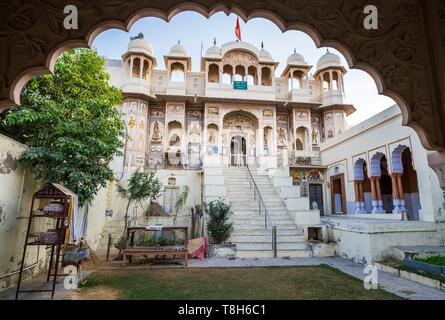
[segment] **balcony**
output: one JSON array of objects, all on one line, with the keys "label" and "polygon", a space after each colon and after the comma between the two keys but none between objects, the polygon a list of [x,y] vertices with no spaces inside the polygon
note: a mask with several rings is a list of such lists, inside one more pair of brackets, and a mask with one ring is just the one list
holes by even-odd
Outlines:
[{"label": "balcony", "polygon": [[185,96],[186,94],[186,82],[179,82],[169,81],[166,88],[166,94],[169,95],[178,95]]},{"label": "balcony", "polygon": [[309,90],[307,89],[292,89],[288,94],[288,101],[290,102],[294,102],[309,103],[311,99],[310,95],[309,94]]},{"label": "balcony", "polygon": [[338,90],[333,90],[335,91],[328,92],[324,92],[322,95],[322,100],[323,106],[326,106],[338,104],[344,104],[344,99],[343,92]]},{"label": "balcony", "polygon": [[307,150],[301,150],[296,151],[290,151],[289,154],[289,165],[292,166],[317,166],[321,165],[321,160],[319,152]]},{"label": "balcony", "polygon": [[129,78],[122,86],[122,91],[125,93],[129,93],[140,94],[149,95],[150,93],[150,81],[148,80],[137,78]]},{"label": "balcony", "polygon": [[206,97],[218,98],[235,99],[250,100],[273,101],[276,99],[275,92],[275,86],[262,86],[248,85],[247,90],[235,89],[233,84],[219,83],[206,83]]}]

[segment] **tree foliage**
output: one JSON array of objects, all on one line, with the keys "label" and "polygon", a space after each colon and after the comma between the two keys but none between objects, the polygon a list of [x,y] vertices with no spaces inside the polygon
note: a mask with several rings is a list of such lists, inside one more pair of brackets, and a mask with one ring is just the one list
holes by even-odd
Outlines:
[{"label": "tree foliage", "polygon": [[33,78],[22,91],[20,107],[14,107],[2,115],[0,130],[31,148],[20,157],[21,164],[32,170],[38,180],[43,183],[60,183],[77,193],[81,205],[92,201],[100,188],[106,186],[107,182],[113,178],[113,174],[108,165],[114,156],[119,155],[125,135],[124,127],[118,107],[122,102],[122,92],[109,84],[110,77],[105,68],[105,60],[93,50],[85,49],[76,49],[64,53],[57,61],[53,75],[44,75]]},{"label": "tree foliage", "polygon": [[161,181],[156,177],[156,171],[152,169],[143,169],[145,170],[137,169],[132,175],[128,181],[126,187],[121,184],[117,184],[117,189],[120,196],[128,201],[127,204],[125,216],[125,233],[128,223],[128,213],[129,209],[132,204],[138,204],[148,199],[153,200],[159,197],[161,191],[162,185]]},{"label": "tree foliage", "polygon": [[210,234],[212,239],[217,243],[222,243],[229,238],[232,231],[232,223],[229,222],[230,216],[233,214],[231,208],[230,204],[223,200],[219,199],[208,203],[204,203],[205,210],[209,217],[207,228]]}]

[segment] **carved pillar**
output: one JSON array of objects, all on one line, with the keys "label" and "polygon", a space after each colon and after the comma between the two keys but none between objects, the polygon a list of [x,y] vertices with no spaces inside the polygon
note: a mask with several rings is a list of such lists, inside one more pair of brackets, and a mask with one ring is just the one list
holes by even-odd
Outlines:
[{"label": "carved pillar", "polygon": [[357,180],[354,181],[355,200],[356,209],[355,213],[358,214],[362,213],[361,212],[360,207],[360,198],[359,185],[359,181]]},{"label": "carved pillar", "polygon": [[130,60],[130,78],[133,78],[133,71],[134,57],[131,57]]},{"label": "carved pillar", "polygon": [[404,212],[401,209],[401,203],[402,197],[401,199],[399,190],[398,181],[398,177],[402,175],[399,173],[392,173],[391,175],[390,173],[392,184],[392,195],[394,208],[392,212],[396,214]]},{"label": "carved pillar", "polygon": [[377,213],[386,213],[383,209],[383,204],[381,192],[380,181],[380,177],[371,177],[372,200],[372,202],[373,208],[372,213],[376,214]]},{"label": "carved pillar", "polygon": [[405,199],[403,187],[402,180],[402,174],[400,174],[396,176],[397,180],[398,194],[399,192],[400,202],[400,210],[403,214],[403,212],[407,212],[407,210],[405,206]]},{"label": "carved pillar", "polygon": [[364,181],[362,180],[363,181],[359,181],[358,188],[359,186],[360,202],[360,209],[361,213],[366,213],[365,201],[364,192]]}]

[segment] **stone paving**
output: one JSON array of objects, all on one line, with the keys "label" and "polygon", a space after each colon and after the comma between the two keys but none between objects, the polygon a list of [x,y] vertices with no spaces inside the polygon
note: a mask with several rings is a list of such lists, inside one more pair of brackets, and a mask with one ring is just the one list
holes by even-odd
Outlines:
[{"label": "stone paving", "polygon": [[[366,276],[363,272],[364,266],[341,258],[334,257],[330,258],[307,258],[275,259],[271,258],[253,259],[237,259],[233,260],[217,258],[207,259],[202,261],[196,260],[189,260],[189,268],[203,268],[224,267],[228,268],[241,267],[267,267],[274,266],[278,267],[295,266],[311,266],[325,264],[337,269],[358,279],[363,280]],[[379,278],[380,288],[405,298],[413,300],[445,300],[445,292],[405,279],[400,278],[384,272],[379,272]],[[26,293],[20,295],[20,300],[45,300],[50,298],[50,293]],[[38,277],[26,282],[24,287],[28,289],[33,289],[40,288],[47,285],[43,277]],[[59,300],[63,299],[70,292],[63,287],[63,279],[59,279],[54,299]],[[13,300],[15,296],[15,288],[11,288],[0,292],[0,300]],[[130,270],[139,269],[159,268],[161,266],[143,267],[138,268],[133,266]],[[126,270],[123,267],[119,270]],[[168,268],[174,266],[164,266]]]}]

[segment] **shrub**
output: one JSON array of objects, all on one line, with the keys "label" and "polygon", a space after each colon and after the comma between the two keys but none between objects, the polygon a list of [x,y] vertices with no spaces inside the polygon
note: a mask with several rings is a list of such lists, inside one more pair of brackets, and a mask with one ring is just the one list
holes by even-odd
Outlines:
[{"label": "shrub", "polygon": [[207,224],[207,227],[212,239],[217,243],[222,243],[229,238],[232,230],[232,223],[227,222],[233,213],[231,210],[231,206],[225,201],[220,199],[209,202],[211,203],[204,203],[205,210],[209,217],[209,220]]}]

